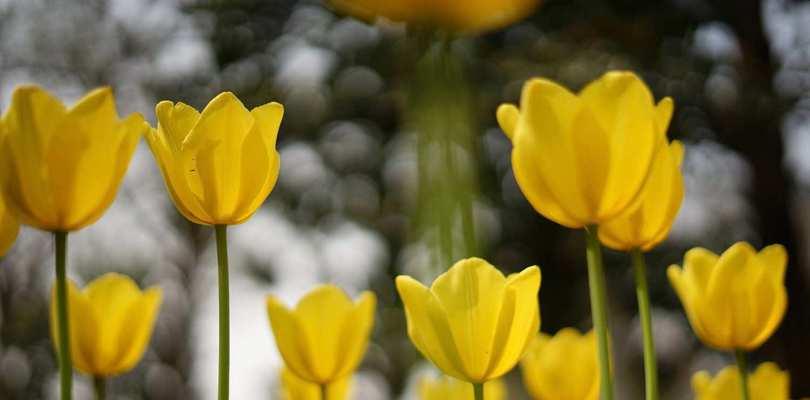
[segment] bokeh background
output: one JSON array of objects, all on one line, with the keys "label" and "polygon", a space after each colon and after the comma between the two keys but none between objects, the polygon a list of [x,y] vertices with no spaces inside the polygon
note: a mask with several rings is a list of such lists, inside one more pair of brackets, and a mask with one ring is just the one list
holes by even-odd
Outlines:
[{"label": "bokeh background", "polygon": [[[112,85],[122,114],[141,112],[154,124],[153,105],[161,99],[181,100],[200,108],[219,91],[232,90],[250,107],[274,100],[287,106],[278,144],[283,162],[279,182],[267,202],[248,223],[231,228],[232,304],[232,399],[277,399],[279,359],[266,316],[263,297],[273,292],[291,303],[318,282],[335,282],[353,294],[370,288],[380,299],[371,347],[355,379],[354,399],[411,399],[414,377],[427,369],[406,336],[403,312],[392,283],[394,275],[407,272],[426,279],[445,267],[433,255],[432,217],[455,198],[429,195],[417,165],[421,124],[411,108],[427,83],[415,82],[414,59],[402,25],[369,25],[338,14],[317,0],[0,0],[0,107],[5,111],[15,84],[39,83],[70,103],[95,86]],[[732,361],[729,356],[704,348],[694,337],[664,274],[667,265],[680,262],[684,251],[696,244],[719,252],[740,239],[758,246],[782,242],[790,253],[787,281],[791,305],[778,333],[752,357],[755,361],[772,360],[791,372],[793,397],[810,396],[810,302],[807,247],[810,211],[810,3],[785,0],[547,0],[528,19],[498,31],[452,41],[461,101],[438,97],[418,114],[439,117],[465,106],[463,127],[473,134],[457,149],[465,175],[458,197],[472,208],[475,251],[508,272],[534,264],[542,266],[542,331],[553,333],[565,326],[591,329],[582,233],[560,227],[535,213],[516,186],[509,161],[511,145],[495,123],[494,111],[500,102],[517,100],[522,82],[533,76],[549,77],[576,89],[610,69],[630,69],[642,75],[658,97],[673,96],[677,105],[669,135],[685,142],[686,197],[670,238],[648,256],[662,385],[665,399],[691,399],[689,377],[699,369],[717,370]],[[80,284],[108,271],[126,272],[145,286],[161,285],[165,298],[150,348],[138,369],[111,382],[112,399],[214,399],[216,387],[216,279],[212,229],[190,224],[174,210],[147,145],[140,144],[115,204],[97,224],[70,236],[68,271]],[[48,298],[52,284],[53,252],[50,235],[26,228],[0,266],[0,399],[56,399],[56,366],[48,334]],[[609,292],[619,399],[642,399],[641,345],[629,257],[608,251]],[[511,399],[527,399],[515,372],[507,377]],[[76,398],[90,398],[90,387],[86,377],[77,377]],[[441,175],[445,160],[437,154],[430,170]],[[457,123],[438,128],[452,135]]]}]

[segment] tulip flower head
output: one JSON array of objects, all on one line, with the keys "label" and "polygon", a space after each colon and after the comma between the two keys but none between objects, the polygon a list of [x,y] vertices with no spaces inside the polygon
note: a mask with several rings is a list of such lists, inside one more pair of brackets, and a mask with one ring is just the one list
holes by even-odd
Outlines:
[{"label": "tulip flower head", "polygon": [[655,247],[667,237],[679,210],[684,196],[684,184],[680,168],[683,157],[683,146],[679,141],[674,141],[668,146],[664,145],[660,147],[654,159],[650,175],[642,189],[636,205],[630,208],[619,216],[600,225],[598,232],[600,241],[606,246],[616,250],[624,251],[639,249],[646,252]]},{"label": "tulip flower head", "polygon": [[44,230],[64,232],[78,230],[98,220],[113,201],[141,135],[150,128],[139,114],[133,114],[122,120],[118,116],[112,91],[108,87],[91,91],[69,109],[43,89],[36,86],[21,86],[14,90],[9,108],[2,118],[3,143],[0,149],[0,178],[8,207],[20,217],[22,223]]},{"label": "tulip flower head", "polygon": [[720,256],[701,248],[695,248],[686,252],[683,268],[673,265],[667,271],[669,279],[683,305],[693,330],[702,341],[708,345],[721,350],[751,350],[758,347],[771,336],[782,320],[787,307],[787,293],[783,282],[788,255],[782,245],[770,245],[757,253],[748,243],[741,242],[733,245]]},{"label": "tulip flower head", "polygon": [[396,286],[404,304],[409,336],[418,350],[444,373],[461,380],[478,384],[500,377],[513,368],[522,355],[530,339],[536,334],[540,324],[540,316],[537,296],[541,280],[540,269],[536,266],[527,267],[522,272],[505,277],[500,271],[483,259],[471,258],[459,261],[435,280],[429,289],[409,276],[397,276]]},{"label": "tulip flower head", "polygon": [[[692,386],[695,393],[695,400],[737,400],[741,398],[739,370],[734,366],[730,366],[723,369],[713,378],[706,370],[695,373],[692,378]],[[751,400],[789,400],[790,378],[788,372],[781,370],[775,363],[767,362],[759,365],[753,374],[748,375],[748,385],[750,392]]]},{"label": "tulip flower head", "polygon": [[[301,379],[286,368],[281,369],[282,395],[282,400],[322,400],[322,392],[320,386],[314,383]],[[348,394],[351,384],[351,375],[348,375],[328,385],[327,394],[329,400],[344,400],[348,398]]]},{"label": "tulip flower head", "polygon": [[362,20],[373,21],[378,18],[425,27],[437,28],[459,33],[477,33],[502,28],[522,19],[532,13],[539,4],[540,0],[502,0],[498,1],[484,0],[384,0],[330,0],[331,4],[339,10]]},{"label": "tulip flower head", "polygon": [[673,109],[672,99],[665,98],[656,105],[648,87],[632,72],[607,72],[576,95],[554,82],[543,79],[533,79],[524,84],[519,107],[506,103],[498,108],[497,116],[500,126],[513,143],[512,164],[517,183],[533,207],[545,217],[567,227],[578,228],[605,222],[619,215],[633,205],[649,174],[657,149],[662,143]]},{"label": "tulip flower head", "polygon": [[374,320],[376,298],[372,292],[363,292],[355,303],[339,288],[333,285],[324,285],[316,288],[303,297],[294,309],[289,309],[272,295],[267,297],[267,306],[270,322],[278,349],[288,369],[299,378],[319,385],[332,384],[353,373],[365,354]]},{"label": "tulip flower head", "polygon": [[[68,287],[68,300],[70,309],[71,353],[75,368],[87,374],[98,377],[108,377],[118,375],[129,371],[140,361],[150,340],[162,297],[161,289],[155,287],[142,291],[138,287],[129,277],[114,273],[107,273],[88,284],[84,289],[80,289],[71,281]],[[57,322],[55,296],[51,298],[51,332],[54,343],[58,343],[56,326]]]},{"label": "tulip flower head", "polygon": [[521,361],[521,366],[524,384],[533,398],[537,400],[598,400],[599,382],[596,341],[592,330],[584,335],[572,328],[564,328],[552,337],[542,333],[538,334],[531,343]]},{"label": "tulip flower head", "polygon": [[[5,201],[1,195],[0,197],[0,257],[6,254],[6,253],[14,243],[19,232],[19,222],[17,216],[12,213],[8,208]],[[0,137],[2,137],[2,133],[0,133]]]},{"label": "tulip flower head", "polygon": [[277,135],[283,115],[283,106],[274,102],[249,110],[230,92],[225,92],[212,99],[201,113],[186,104],[163,101],[156,106],[158,127],[149,131],[146,138],[159,165],[168,190],[177,209],[190,221],[205,225],[226,225],[239,224],[249,218],[265,200],[275,185],[279,173],[280,157],[275,148]]},{"label": "tulip flower head", "polygon": [[[431,377],[433,376],[424,376],[419,380],[418,385],[419,400],[468,400],[474,397],[473,386],[469,383],[447,376]],[[503,400],[507,399],[506,392],[506,387],[502,380],[498,379],[484,383],[484,398],[488,400]]]}]

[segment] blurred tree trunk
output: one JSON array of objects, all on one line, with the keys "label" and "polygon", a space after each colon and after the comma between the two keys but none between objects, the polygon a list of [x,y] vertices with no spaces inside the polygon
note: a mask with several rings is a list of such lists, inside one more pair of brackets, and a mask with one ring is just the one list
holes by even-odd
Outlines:
[{"label": "blurred tree trunk", "polygon": [[787,314],[771,345],[778,346],[790,371],[793,397],[810,394],[810,366],[807,362],[807,356],[810,352],[810,341],[806,340],[810,311],[806,280],[803,272],[805,264],[797,247],[802,245],[797,227],[792,223],[791,208],[794,181],[784,167],[784,147],[781,129],[783,117],[789,106],[774,90],[772,83],[778,66],[774,63],[763,25],[762,2],[757,0],[713,0],[719,17],[736,32],[741,48],[740,81],[738,86],[740,90],[738,106],[718,112],[714,109],[712,117],[716,122],[715,127],[727,128],[719,133],[725,144],[742,154],[752,166],[751,198],[763,244],[780,243],[786,246],[790,259],[786,275],[789,303]]}]

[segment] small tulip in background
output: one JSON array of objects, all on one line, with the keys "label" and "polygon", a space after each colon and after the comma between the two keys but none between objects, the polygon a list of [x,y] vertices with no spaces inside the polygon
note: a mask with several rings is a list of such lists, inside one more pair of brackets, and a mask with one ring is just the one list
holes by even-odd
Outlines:
[{"label": "small tulip in background", "polygon": [[358,300],[353,303],[343,290],[333,285],[322,285],[314,289],[302,298],[294,309],[290,309],[273,296],[268,296],[267,308],[271,326],[277,347],[288,370],[297,377],[314,385],[319,386],[324,399],[335,400],[327,394],[332,393],[334,385],[346,385],[345,381],[353,374],[365,354],[374,320],[376,298],[372,292],[363,292]]},{"label": "small tulip in background", "polygon": [[283,114],[283,105],[272,102],[248,111],[235,95],[225,92],[212,99],[201,113],[187,104],[162,101],[156,107],[158,127],[149,131],[147,140],[160,168],[167,188],[178,211],[189,220],[197,224],[214,226],[217,246],[219,290],[219,337],[220,343],[219,366],[219,400],[226,400],[229,395],[229,300],[227,241],[227,226],[244,222],[261,206],[275,185],[279,173],[280,157],[275,148],[277,136]]},{"label": "small tulip in background", "polygon": [[540,333],[533,339],[521,361],[521,367],[524,384],[533,399],[538,400],[597,400],[599,395],[599,376],[597,364],[597,353],[595,337],[592,330],[584,335],[572,328],[564,328],[553,336]]},{"label": "small tulip in background", "polygon": [[[468,400],[474,397],[473,388],[469,383],[447,376],[425,376],[420,379],[418,383],[418,400]],[[497,379],[488,382],[484,384],[484,397],[489,400],[507,400],[507,391],[506,386],[502,380]]]},{"label": "small tulip in background", "polygon": [[576,94],[549,80],[536,78],[524,83],[519,106],[502,104],[497,111],[498,123],[512,142],[512,168],[519,187],[535,210],[549,219],[569,228],[585,228],[590,294],[593,323],[597,339],[602,400],[613,400],[613,390],[610,363],[606,284],[598,233],[598,226],[619,216],[635,205],[665,138],[666,127],[673,108],[671,99],[667,98],[656,104],[650,91],[643,81],[631,72],[612,71],[605,74]]},{"label": "small tulip in background", "polygon": [[[69,282],[68,297],[71,311],[70,316],[71,341],[70,350],[75,367],[80,371],[93,377],[97,400],[103,400],[105,396],[105,379],[128,372],[140,361],[149,343],[162,299],[162,293],[159,288],[153,287],[143,291],[128,277],[114,273],[108,273],[91,282],[83,289],[79,289],[73,282]],[[52,296],[51,307],[51,333],[55,343],[58,343],[56,296]],[[57,346],[57,350],[61,353],[61,348]]]},{"label": "small tulip in background", "polygon": [[[738,400],[742,398],[739,373],[735,366],[729,366],[720,371],[714,378],[707,371],[700,371],[692,376],[692,386],[695,393],[695,400]],[[790,378],[788,372],[781,370],[775,363],[767,362],[759,365],[749,378],[750,400],[789,400]]]},{"label": "small tulip in background", "polygon": [[667,270],[669,279],[682,303],[693,330],[704,343],[714,348],[735,353],[739,370],[742,371],[741,390],[745,399],[749,400],[745,352],[755,349],[768,339],[780,324],[787,307],[787,292],[783,282],[787,261],[787,253],[782,245],[767,246],[758,252],[748,243],[741,242],[735,244],[719,256],[705,249],[697,248],[688,251],[685,256],[683,268],[673,265]]},{"label": "small tulip in background", "polygon": [[539,330],[540,316],[537,298],[541,280],[540,269],[536,266],[527,267],[522,272],[505,277],[499,270],[481,258],[470,258],[459,261],[435,280],[429,289],[409,276],[397,276],[396,286],[404,304],[409,337],[418,350],[445,374],[472,384],[476,400],[484,398],[483,384],[500,377],[510,371],[520,359],[529,342]]},{"label": "small tulip in background", "polygon": [[[149,127],[139,114],[133,114],[124,119],[118,117],[112,91],[108,88],[97,89],[88,93],[71,108],[67,108],[57,99],[38,86],[20,86],[13,91],[10,107],[2,118],[3,143],[0,149],[0,181],[8,207],[24,224],[54,233],[56,278],[56,320],[58,348],[64,348],[71,344],[67,300],[66,261],[67,251],[67,234],[92,224],[100,218],[113,201],[140,137]],[[72,370],[70,352],[60,352],[59,357],[61,399],[70,399],[72,395]]]},{"label": "small tulip in background", "polygon": [[322,393],[321,388],[318,384],[307,381],[300,378],[285,367],[281,369],[281,387],[282,393],[281,400],[347,400],[350,389],[352,380],[350,375],[336,381],[328,386],[326,396]]}]

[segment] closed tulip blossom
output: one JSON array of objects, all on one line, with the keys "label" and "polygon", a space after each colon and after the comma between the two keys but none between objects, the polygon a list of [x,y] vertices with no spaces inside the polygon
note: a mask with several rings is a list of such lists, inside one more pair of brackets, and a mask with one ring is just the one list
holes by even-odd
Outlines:
[{"label": "closed tulip blossom", "polygon": [[396,286],[404,304],[409,336],[416,348],[445,374],[473,384],[476,391],[476,398],[483,393],[483,383],[500,377],[512,369],[519,360],[531,338],[536,334],[540,324],[540,316],[537,296],[541,280],[540,269],[536,266],[529,267],[520,272],[506,277],[497,269],[483,259],[471,258],[459,261],[435,280],[429,289],[409,276],[397,276]]},{"label": "closed tulip blossom", "polygon": [[[473,398],[473,388],[469,383],[447,376],[425,376],[420,379],[418,383],[418,400],[469,400]],[[484,395],[487,400],[507,400],[507,391],[506,386],[502,380],[497,379],[487,382],[484,386]]]},{"label": "closed tulip blossom", "polygon": [[365,354],[374,320],[376,298],[372,292],[363,292],[357,301],[353,302],[341,289],[333,285],[323,285],[316,288],[303,297],[294,309],[287,308],[283,303],[273,296],[268,296],[267,309],[276,344],[288,370],[299,378],[316,385],[320,385],[323,391],[331,390],[331,386],[344,380],[354,372]]},{"label": "closed tulip blossom", "polygon": [[533,339],[521,361],[523,381],[533,400],[598,400],[599,378],[597,364],[597,356],[596,341],[592,330],[584,335],[571,328],[564,328],[553,336],[540,333]]},{"label": "closed tulip blossom", "polygon": [[340,11],[366,21],[373,21],[378,18],[399,22],[403,22],[416,26],[436,28],[454,32],[469,33],[478,33],[505,27],[524,18],[534,11],[539,4],[540,0],[503,0],[499,1],[483,0],[471,0],[467,1],[451,0],[330,0],[331,4]]},{"label": "closed tulip blossom", "polygon": [[[58,335],[53,336],[64,348],[70,343],[68,322],[66,266],[68,232],[81,229],[97,221],[113,202],[140,137],[149,127],[139,114],[133,114],[123,119],[119,118],[111,88],[102,88],[91,91],[70,108],[38,86],[27,85],[17,87],[12,94],[10,107],[0,121],[2,136],[0,148],[0,182],[7,207],[24,224],[54,233]],[[59,359],[60,385],[61,399],[68,400],[72,397],[72,365],[69,352],[64,352]],[[15,229],[9,225],[8,230],[7,235]]]},{"label": "closed tulip blossom", "polygon": [[[735,366],[730,366],[721,370],[714,378],[707,371],[701,371],[694,374],[692,378],[692,385],[695,395],[695,400],[738,400],[742,398],[740,387],[740,376],[738,370]],[[782,370],[775,364],[768,361],[759,365],[755,371],[749,376],[750,400],[789,400],[790,378],[788,372]]]},{"label": "closed tulip blossom", "polygon": [[[115,273],[108,273],[91,282],[81,290],[72,281],[69,285],[70,319],[71,339],[70,350],[75,367],[80,371],[95,378],[97,385],[102,385],[99,389],[103,391],[104,379],[125,373],[133,369],[141,359],[149,343],[158,313],[162,297],[161,289],[154,287],[142,291],[129,277]],[[51,304],[51,332],[55,339],[57,332],[55,328],[57,312],[54,295]]]},{"label": "closed tulip blossom", "polygon": [[282,368],[281,373],[282,393],[281,400],[345,400],[349,398],[348,395],[352,379],[351,374],[329,385],[326,395],[326,399],[322,398],[323,394],[319,385],[302,379],[293,373],[287,368]]}]

